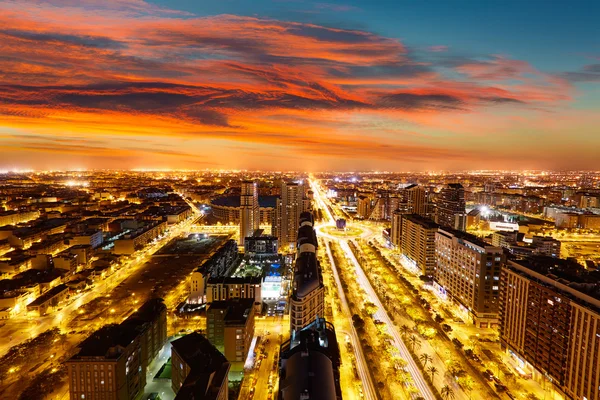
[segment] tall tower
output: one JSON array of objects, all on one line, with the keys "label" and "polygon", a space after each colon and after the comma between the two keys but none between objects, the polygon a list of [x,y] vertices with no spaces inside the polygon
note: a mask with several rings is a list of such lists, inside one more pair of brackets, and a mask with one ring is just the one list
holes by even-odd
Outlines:
[{"label": "tall tower", "polygon": [[281,197],[277,200],[276,211],[276,235],[278,239],[280,247],[286,251],[288,250],[290,245],[296,245],[297,231],[300,221],[300,214],[303,209],[303,186],[300,184],[282,182],[281,189]]},{"label": "tall tower", "polygon": [[259,228],[260,218],[260,213],[258,199],[257,183],[253,181],[243,181],[241,187],[240,208],[240,242],[243,243],[245,238],[251,236],[255,230]]},{"label": "tall tower", "polygon": [[427,198],[425,189],[421,186],[416,185],[412,185],[406,188],[407,201],[408,205],[408,212],[410,213],[417,214],[422,216],[426,215],[427,202]]},{"label": "tall tower", "polygon": [[437,223],[442,226],[464,231],[466,230],[466,209],[464,189],[461,184],[455,183],[457,184],[448,184],[446,188],[442,189],[439,195],[437,205]]}]

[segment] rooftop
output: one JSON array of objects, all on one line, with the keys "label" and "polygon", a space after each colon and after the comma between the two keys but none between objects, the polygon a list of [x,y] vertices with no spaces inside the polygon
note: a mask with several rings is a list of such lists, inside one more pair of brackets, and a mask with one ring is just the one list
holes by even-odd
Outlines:
[{"label": "rooftop", "polygon": [[417,214],[405,214],[407,215],[403,215],[403,218],[420,225],[427,229],[436,229],[440,227],[440,225],[439,225],[430,219]]},{"label": "rooftop", "polygon": [[207,311],[210,313],[211,310],[225,310],[225,315],[224,319],[227,324],[245,324],[254,306],[254,299],[237,298],[224,301],[215,301],[211,303]]},{"label": "rooftop", "polygon": [[251,284],[261,284],[262,279],[260,276],[256,277],[252,276],[242,277],[221,277],[217,276],[213,277],[212,276],[207,280],[207,284],[246,284],[244,283]]},{"label": "rooftop", "polygon": [[488,247],[492,247],[492,246],[476,236],[472,234],[465,232],[446,227],[440,227],[439,234],[444,232],[452,235],[464,241],[467,241],[477,246],[484,248]]},{"label": "rooftop", "polygon": [[133,314],[119,325],[113,324],[105,326],[92,334],[80,344],[80,351],[71,359],[79,359],[85,357],[103,357],[107,359],[118,359],[122,353],[124,348],[130,345],[144,329],[144,325],[149,322],[155,320],[162,310],[167,310],[162,298],[154,298],[145,303]]},{"label": "rooftop", "polygon": [[68,289],[68,288],[65,284],[61,284],[52,288],[36,299],[28,305],[28,307],[33,306],[38,306],[42,304],[51,299],[57,295]]},{"label": "rooftop", "polygon": [[[533,256],[523,260],[513,261],[506,266],[516,271],[515,264],[537,273],[549,279],[570,289],[570,294],[587,303],[594,303],[593,306],[600,310],[600,271],[589,271],[575,261],[546,256]],[[592,298],[591,302],[583,296],[588,296]],[[535,279],[534,275],[528,274],[533,279]],[[518,270],[523,273],[523,270]]]},{"label": "rooftop", "polygon": [[294,295],[296,298],[300,298],[304,297],[322,285],[320,269],[315,253],[307,252],[297,255],[294,277]]},{"label": "rooftop", "polygon": [[176,397],[177,400],[190,399],[212,399],[216,397],[227,376],[230,366],[226,358],[201,334],[194,332],[172,342],[173,349],[184,361],[190,367],[190,371]]}]

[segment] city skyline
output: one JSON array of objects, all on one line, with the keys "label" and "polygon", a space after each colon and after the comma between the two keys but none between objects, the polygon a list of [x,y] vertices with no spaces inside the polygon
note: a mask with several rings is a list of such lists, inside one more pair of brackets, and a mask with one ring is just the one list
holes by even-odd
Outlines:
[{"label": "city skyline", "polygon": [[133,168],[287,170],[382,170],[401,171],[491,169],[594,169],[597,156],[600,95],[600,49],[596,39],[600,33],[594,18],[600,6],[593,1],[551,2],[542,7],[534,2],[458,2],[452,5],[439,1],[425,3],[348,1],[344,2],[234,1],[203,4],[182,0],[149,2],[130,0],[101,2],[48,1],[0,1],[0,31],[2,55],[0,59],[0,169],[129,169]]}]

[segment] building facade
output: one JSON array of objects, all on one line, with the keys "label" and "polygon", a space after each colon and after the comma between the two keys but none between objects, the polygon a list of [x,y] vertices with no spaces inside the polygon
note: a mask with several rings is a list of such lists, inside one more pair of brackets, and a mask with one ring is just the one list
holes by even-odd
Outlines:
[{"label": "building facade", "polygon": [[341,400],[340,374],[339,369],[341,362],[340,352],[334,327],[331,323],[326,322],[324,318],[318,318],[300,331],[293,333],[292,338],[281,345],[279,379],[279,394],[278,399],[283,400],[311,399],[313,398],[325,400]]},{"label": "building facade", "polygon": [[283,182],[281,186],[281,197],[277,200],[276,213],[275,236],[277,236],[280,248],[285,251],[296,245],[297,229],[299,225],[300,214],[303,212],[303,185],[296,183],[289,183]]},{"label": "building facade", "polygon": [[464,231],[466,230],[466,213],[465,192],[463,186],[460,184],[457,183],[453,184],[449,184],[444,188],[440,192],[437,199],[437,218],[436,222],[441,226]]},{"label": "building facade", "polygon": [[496,327],[498,322],[500,271],[507,258],[501,248],[489,245],[472,235],[456,230],[440,228],[436,234],[435,241],[435,253],[437,262],[434,272],[434,280],[439,290],[459,303],[468,318],[472,323],[481,328],[487,328]]},{"label": "building facade", "polygon": [[244,239],[253,235],[255,230],[259,229],[260,217],[257,183],[252,181],[243,181],[241,185],[240,206],[240,242],[244,245]]},{"label": "building facade", "polygon": [[316,251],[318,244],[315,231],[313,227],[314,223],[314,219],[311,213],[305,211],[301,216],[298,232],[297,253],[294,269],[294,276],[292,286],[292,294],[290,298],[290,325],[291,333],[300,330],[313,322],[316,318],[324,316],[324,302],[325,290],[320,266],[316,255]]},{"label": "building facade", "polygon": [[428,219],[416,214],[407,214],[402,216],[401,245],[401,253],[416,265],[421,271],[421,275],[433,276],[436,264],[435,251],[435,238],[439,225]]},{"label": "building facade", "polygon": [[228,400],[228,373],[230,369],[230,364],[224,356],[201,334],[194,332],[172,342],[171,360],[172,368],[171,388],[176,395],[174,400],[191,400],[195,399]]},{"label": "building facade", "polygon": [[215,301],[221,301],[238,298],[249,299],[254,299],[254,300],[258,308],[262,304],[261,287],[261,277],[217,277],[213,278],[209,278],[206,283],[206,302],[211,303]]},{"label": "building facade", "polygon": [[211,303],[207,310],[207,336],[209,340],[227,359],[232,365],[232,370],[238,371],[242,369],[250,348],[251,342],[254,335],[254,299],[244,299],[241,298],[224,301],[216,301]]},{"label": "building facade", "polygon": [[143,393],[146,382],[146,374],[148,366],[166,340],[167,335],[166,314],[166,308],[161,299],[152,299],[144,304],[140,309],[119,325],[107,325],[95,332],[80,344],[78,353],[69,359],[66,363],[69,376],[70,399],[119,400],[134,400],[139,398]]},{"label": "building facade", "polygon": [[558,392],[569,399],[600,400],[600,343],[600,289],[597,273],[586,271],[576,263],[547,257],[533,257],[526,260],[510,261],[502,271],[501,288],[500,331],[501,345],[523,372],[532,376],[537,382],[551,381]]}]

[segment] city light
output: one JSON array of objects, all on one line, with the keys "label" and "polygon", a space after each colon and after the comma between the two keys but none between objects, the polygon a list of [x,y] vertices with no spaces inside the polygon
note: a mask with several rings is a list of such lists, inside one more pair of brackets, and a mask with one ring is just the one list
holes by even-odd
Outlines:
[{"label": "city light", "polygon": [[205,396],[238,400],[314,399],[333,400],[600,400],[600,70],[598,1],[342,1],[12,1],[0,2],[0,399],[110,399],[163,400]]}]

